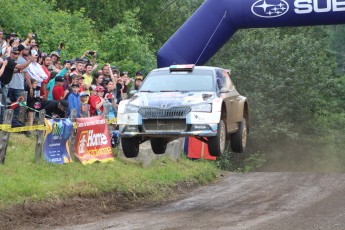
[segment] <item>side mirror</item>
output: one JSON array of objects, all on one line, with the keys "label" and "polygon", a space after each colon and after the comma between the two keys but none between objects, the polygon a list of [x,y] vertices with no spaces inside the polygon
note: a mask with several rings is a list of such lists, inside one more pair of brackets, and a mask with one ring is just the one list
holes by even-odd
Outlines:
[{"label": "side mirror", "polygon": [[222,88],[220,91],[220,93],[229,93],[230,91],[230,90],[226,88]]}]

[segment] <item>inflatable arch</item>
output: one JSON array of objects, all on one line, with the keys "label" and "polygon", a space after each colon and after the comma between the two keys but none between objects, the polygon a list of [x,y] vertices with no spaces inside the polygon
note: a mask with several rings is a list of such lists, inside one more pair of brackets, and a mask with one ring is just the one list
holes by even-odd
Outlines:
[{"label": "inflatable arch", "polygon": [[335,24],[345,24],[345,0],[206,0],[194,14],[190,18],[161,48],[158,52],[157,59],[157,63],[158,67],[165,67],[174,64],[183,64],[188,63],[202,65],[206,63],[238,29],[253,28],[283,27],[292,26],[326,25]]}]

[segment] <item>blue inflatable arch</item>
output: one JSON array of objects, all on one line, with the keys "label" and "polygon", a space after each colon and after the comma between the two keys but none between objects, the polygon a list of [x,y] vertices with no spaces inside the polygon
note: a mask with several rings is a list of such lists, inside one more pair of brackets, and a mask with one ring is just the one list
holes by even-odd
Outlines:
[{"label": "blue inflatable arch", "polygon": [[341,24],[345,24],[345,0],[206,0],[200,7],[180,29],[162,46],[157,55],[157,63],[158,67],[166,67],[175,64],[183,64],[190,63],[200,65],[205,64],[231,37],[238,29],[298,26],[320,25]]}]

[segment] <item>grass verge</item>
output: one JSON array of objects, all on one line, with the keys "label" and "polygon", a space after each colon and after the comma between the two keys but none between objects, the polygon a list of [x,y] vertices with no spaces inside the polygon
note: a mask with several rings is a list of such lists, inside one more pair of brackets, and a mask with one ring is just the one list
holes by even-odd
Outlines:
[{"label": "grass verge", "polygon": [[195,183],[204,184],[213,180],[217,177],[218,170],[214,162],[200,161],[191,161],[187,159],[182,159],[176,162],[166,159],[161,159],[154,162],[152,166],[145,168],[137,164],[133,164],[122,161],[116,158],[114,162],[101,164],[97,163],[85,166],[78,162],[62,165],[48,164],[43,160],[39,163],[35,163],[35,156],[34,151],[36,138],[18,134],[11,134],[5,162],[5,164],[0,166],[0,208],[4,208],[27,201],[33,202],[54,198],[60,199],[78,196],[96,196],[103,193],[116,192],[138,196],[150,195],[150,199],[162,199],[165,195],[161,193],[169,188],[173,188],[177,183],[184,181],[194,181]]}]

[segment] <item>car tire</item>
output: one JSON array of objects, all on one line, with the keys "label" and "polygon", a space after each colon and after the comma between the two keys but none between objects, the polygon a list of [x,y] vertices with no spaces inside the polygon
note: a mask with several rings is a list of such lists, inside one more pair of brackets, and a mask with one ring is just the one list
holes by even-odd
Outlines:
[{"label": "car tire", "polygon": [[234,151],[232,152],[240,153],[244,152],[247,142],[247,123],[245,117],[239,124],[239,128],[237,132],[230,135],[231,149]]},{"label": "car tire", "polygon": [[167,146],[167,142],[168,143],[165,139],[161,138],[151,138],[150,143],[151,141],[151,145],[152,151],[156,154],[164,154],[166,150]]},{"label": "car tire", "polygon": [[122,137],[121,140],[122,149],[125,156],[125,157],[129,158],[133,158],[138,156],[139,150],[139,138],[135,137],[130,138],[126,138]]},{"label": "car tire", "polygon": [[226,139],[227,135],[226,126],[225,122],[222,119],[218,125],[217,135],[213,137],[209,137],[208,140],[208,147],[209,153],[211,156],[215,156],[217,157],[221,155],[225,152],[226,144]]}]

